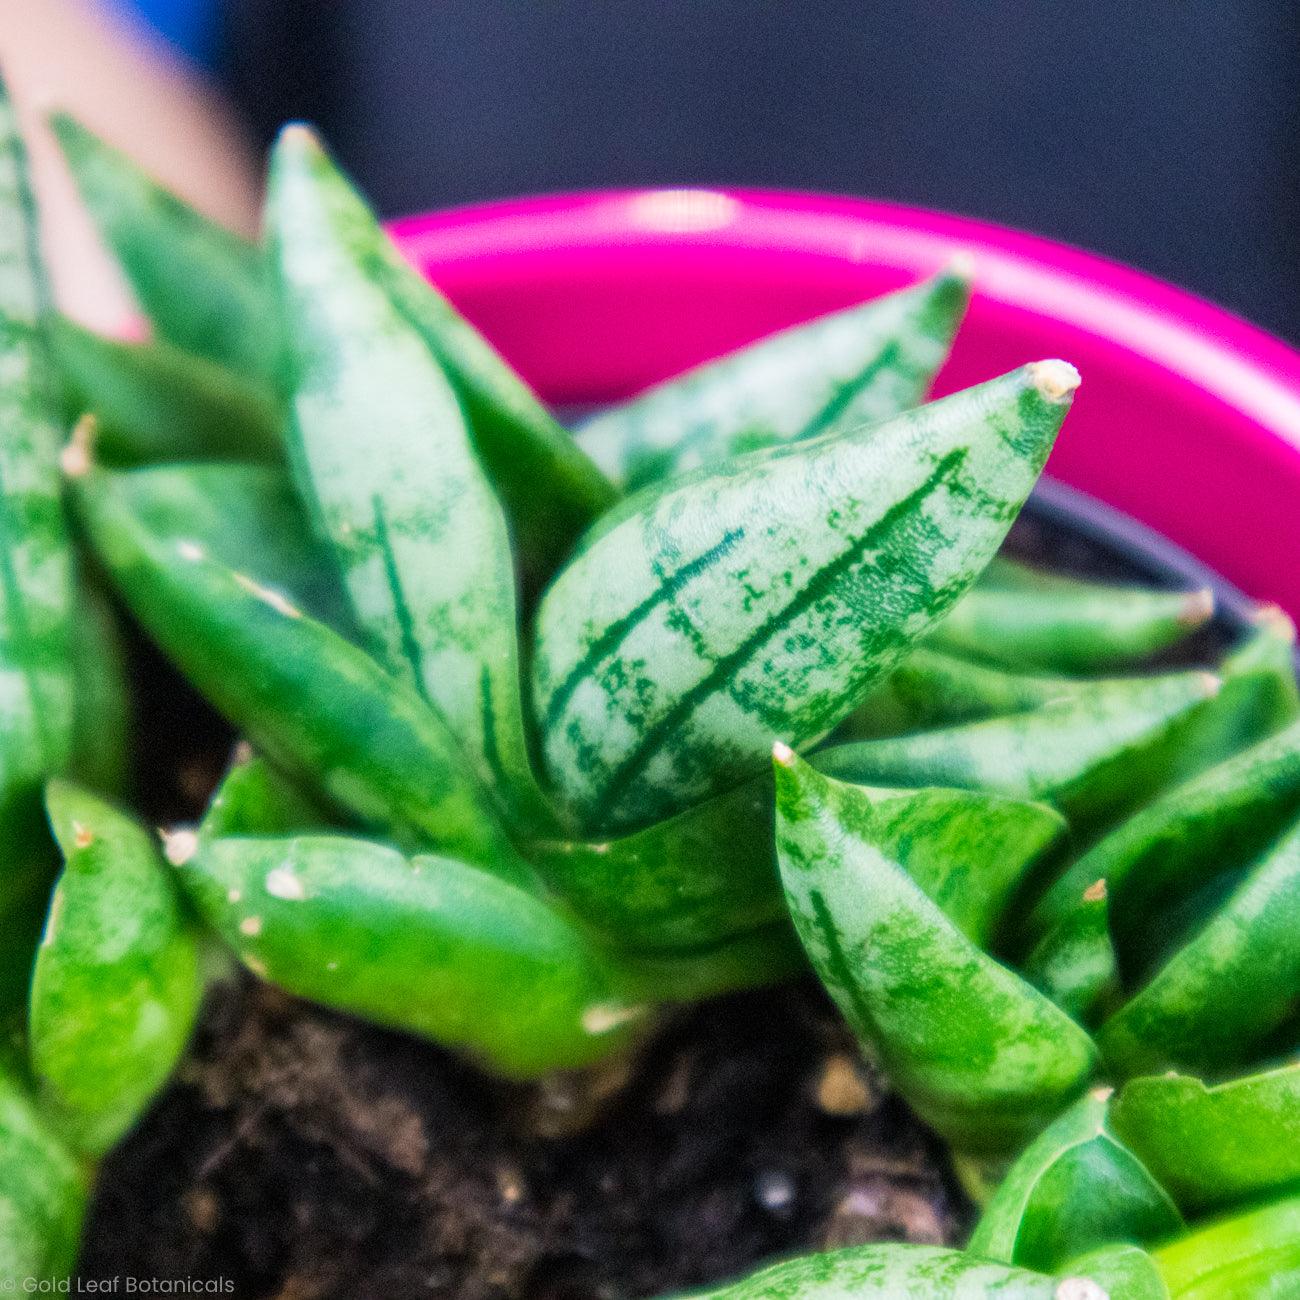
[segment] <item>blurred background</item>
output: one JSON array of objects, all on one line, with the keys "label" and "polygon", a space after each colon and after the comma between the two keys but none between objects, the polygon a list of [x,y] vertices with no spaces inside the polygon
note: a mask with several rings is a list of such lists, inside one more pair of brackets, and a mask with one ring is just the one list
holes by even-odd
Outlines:
[{"label": "blurred background", "polygon": [[[247,226],[255,209],[256,155],[285,118],[311,119],[386,215],[523,192],[615,185],[745,184],[826,190],[900,200],[1011,224],[1099,251],[1189,287],[1300,342],[1300,7],[1291,0],[931,0],[886,6],[835,0],[638,0],[0,0],[0,59],[25,43],[22,68],[29,101],[61,100],[214,213]],[[67,64],[71,45],[83,50],[78,72],[29,73],[44,61]]]}]

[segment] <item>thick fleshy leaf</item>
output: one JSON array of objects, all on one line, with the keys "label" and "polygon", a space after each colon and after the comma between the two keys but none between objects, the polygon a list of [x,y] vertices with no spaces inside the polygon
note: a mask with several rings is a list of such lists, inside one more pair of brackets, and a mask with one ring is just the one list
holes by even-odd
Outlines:
[{"label": "thick fleshy leaf", "polygon": [[245,745],[240,745],[232,763],[210,801],[198,830],[199,836],[208,840],[240,836],[273,837],[330,829],[330,818],[300,792],[291,782]]},{"label": "thick fleshy leaf", "polygon": [[1076,679],[1015,673],[939,650],[926,643],[914,649],[880,686],[867,697],[835,734],[840,741],[879,738],[1019,713],[1069,698],[1086,689],[1088,683]]},{"label": "thick fleshy leaf", "polygon": [[32,1100],[13,1077],[0,1072],[0,1282],[13,1282],[16,1290],[27,1279],[64,1283],[74,1267],[87,1199],[87,1179],[76,1160],[38,1112]]},{"label": "thick fleshy leaf", "polygon": [[[410,327],[419,332],[444,369],[465,411],[480,457],[505,506],[526,575],[534,579],[549,577],[581,532],[618,499],[615,490],[563,427],[548,413],[528,387],[452,304],[403,260],[388,238],[372,222],[358,223],[351,232],[354,252],[363,261],[367,275],[381,288]],[[309,131],[301,127],[287,128],[277,148],[281,164],[292,153],[302,167],[335,185],[347,185]]]},{"label": "thick fleshy leaf", "polygon": [[196,687],[303,790],[383,830],[413,849],[432,847],[456,852],[516,881],[532,880],[532,872],[511,847],[489,795],[476,780],[442,721],[413,690],[389,675],[361,650],[303,612],[255,576],[231,569],[210,556],[203,542],[157,535],[136,514],[109,472],[91,468],[76,477],[78,513],[103,564],[135,616]]},{"label": "thick fleshy leaf", "polygon": [[1073,1260],[1064,1271],[1071,1275],[1085,1277],[1098,1284],[1109,1300],[1169,1300],[1170,1293],[1151,1255],[1140,1247],[1127,1244],[1105,1246]]},{"label": "thick fleshy leaf", "polygon": [[920,404],[949,349],[970,295],[965,270],[954,269],[916,286],[786,329],[668,380],[590,420],[577,431],[578,442],[613,481],[631,490],[753,450],[812,437],[828,431],[882,422]]},{"label": "thick fleshy leaf", "polygon": [[784,737],[802,747],[831,732],[967,588],[991,557],[1041,469],[1078,380],[1071,366],[1044,361],[861,433],[829,436],[747,457],[716,471],[701,471],[629,499],[588,536],[542,600],[537,620],[534,691],[548,769],[559,794],[591,825],[614,830],[666,816],[761,769],[773,741]]},{"label": "thick fleshy leaf", "polygon": [[882,846],[877,808],[865,792],[827,779],[782,747],[776,759],[778,859],[792,915],[812,964],[859,1037],[879,1057],[900,1092],[927,1122],[960,1150],[989,1155],[1010,1154],[1083,1091],[1096,1065],[1096,1052],[1087,1034],[1036,990],[981,951],[951,922]]},{"label": "thick fleshy leaf", "polygon": [[181,1058],[196,1019],[202,987],[196,941],[187,924],[155,839],[148,831],[95,796],[66,783],[52,782],[46,795],[50,822],[65,857],[64,871],[55,890],[33,977],[30,1022],[30,1049],[33,1071],[42,1084],[43,1096],[76,1146],[92,1155],[103,1155],[135,1122]]},{"label": "thick fleshy leaf", "polygon": [[1031,983],[1080,1023],[1091,1024],[1097,1009],[1119,991],[1117,959],[1110,931],[1108,895],[1105,880],[1098,880],[1084,890],[1075,908],[1062,916],[1034,947],[1022,964],[1022,972]]},{"label": "thick fleshy leaf", "polygon": [[205,841],[178,867],[181,881],[203,916],[256,974],[294,994],[420,1035],[466,1052],[498,1074],[520,1079],[591,1064],[626,1046],[645,1009],[627,1000],[614,970],[581,930],[536,895],[461,862],[430,856],[405,857],[387,846],[342,836],[308,835],[289,838],[239,838]]},{"label": "thick fleshy leaf", "polygon": [[937,648],[1022,670],[1065,674],[1103,672],[1134,664],[1178,641],[1204,623],[1214,611],[1213,597],[1209,591],[1169,592],[1143,588],[1113,588],[1084,584],[1010,590],[983,584],[972,591],[935,630],[930,639]]},{"label": "thick fleshy leaf", "polygon": [[1112,923],[1121,951],[1145,946],[1151,916],[1179,897],[1186,897],[1231,864],[1244,865],[1264,850],[1300,810],[1300,723],[1169,790],[1112,831],[1078,860],[1042,898],[1031,915],[1030,929],[1047,929],[1074,909],[1083,890],[1098,879],[1105,879],[1112,904]]},{"label": "thick fleshy leaf", "polygon": [[207,463],[158,465],[106,477],[125,508],[159,538],[197,543],[227,567],[256,576],[260,584],[277,591],[336,630],[355,637],[353,620],[330,553],[314,539],[299,503],[283,473],[266,465]]},{"label": "thick fleshy leaf", "polygon": [[1172,1067],[1212,1072],[1243,1065],[1276,1028],[1284,1024],[1300,1002],[1300,825],[1295,826],[1255,865],[1205,925],[1193,933],[1155,973],[1098,1031],[1098,1042],[1109,1065],[1121,1074],[1132,1075]]},{"label": "thick fleshy leaf", "polygon": [[1262,605],[1251,613],[1252,631],[1241,645],[1225,660],[1224,675],[1229,678],[1251,675],[1269,678],[1272,684],[1271,698],[1265,702],[1268,732],[1278,731],[1300,716],[1300,686],[1297,682],[1296,665],[1297,629],[1290,618],[1276,605]]},{"label": "thick fleshy leaf", "polygon": [[41,327],[50,300],[38,249],[34,203],[16,112],[0,82],[0,500],[0,876],[26,870],[32,857],[24,846],[40,833],[40,794],[45,777],[66,771],[74,735],[73,627],[77,616],[74,561],[63,514],[58,459],[64,435],[55,377]]},{"label": "thick fleshy leaf", "polygon": [[1300,1066],[1299,1062],[1210,1086],[1198,1079],[1175,1074],[1137,1078],[1127,1082],[1111,1106],[1114,1127],[1186,1210],[1194,1210],[1246,1200],[1300,1185]]},{"label": "thick fleshy leaf", "polygon": [[639,1001],[650,1003],[689,1003],[735,991],[780,983],[807,972],[806,956],[788,921],[763,926],[694,952],[618,953],[623,987]]},{"label": "thick fleshy leaf", "polygon": [[869,785],[945,786],[996,791],[1016,798],[1041,799],[1061,809],[1071,820],[1094,821],[1117,815],[1147,797],[1163,783],[1169,754],[1176,749],[1184,730],[1217,691],[1218,679],[1196,672],[1095,683],[1071,697],[1025,713],[900,737],[838,745],[818,752],[812,759],[820,770],[839,779]]},{"label": "thick fleshy leaf", "polygon": [[68,114],[54,114],[50,122],[82,198],[100,232],[120,262],[135,293],[159,335],[176,346],[227,367],[243,377],[274,380],[278,357],[277,330],[260,251],[252,244],[206,218],[155,181],[125,155],[105,142]]},{"label": "thick fleshy leaf", "polygon": [[605,840],[535,843],[526,852],[548,882],[582,918],[624,949],[650,951],[697,948],[785,916],[785,908],[772,846],[772,804],[770,783],[765,779],[749,783],[630,835]]},{"label": "thick fleshy leaf", "polygon": [[940,788],[897,790],[862,787],[850,797],[850,802],[870,803],[869,831],[874,847],[902,869],[972,943],[985,948],[992,942],[1012,896],[1032,871],[1063,839],[1068,828],[1063,818],[1047,806],[978,791]]},{"label": "thick fleshy leaf", "polygon": [[132,696],[127,674],[125,650],[115,611],[99,587],[84,583],[81,590],[80,615],[72,628],[72,650],[75,687],[74,734],[68,772],[75,780],[108,796],[119,796],[126,789],[131,757]]},{"label": "thick fleshy leaf", "polygon": [[1255,615],[1255,628],[1241,645],[1222,660],[1216,671],[1224,685],[1213,706],[1205,709],[1170,760],[1167,786],[1173,787],[1278,733],[1299,717],[1294,661],[1294,628],[1286,618],[1267,607]]},{"label": "thick fleshy leaf", "polygon": [[228,370],[163,342],[129,343],[104,337],[61,317],[53,322],[50,335],[65,391],[65,400],[75,417],[89,411],[98,419],[97,453],[106,464],[127,466],[159,461],[214,459],[278,461],[281,455],[279,406],[267,391]]},{"label": "thick fleshy leaf", "polygon": [[[987,1300],[998,1297],[1017,1300],[1065,1300],[1055,1279],[1021,1269],[981,1259],[961,1251],[936,1246],[891,1242],[853,1247],[790,1259],[767,1267],[741,1281],[706,1291],[692,1293],[688,1300],[866,1300],[874,1296],[894,1300]],[[1090,1292],[1075,1290],[1073,1300],[1106,1300],[1096,1289]]]},{"label": "thick fleshy leaf", "polygon": [[289,437],[300,490],[338,562],[358,624],[377,659],[439,710],[480,778],[525,827],[550,821],[528,759],[521,691],[514,567],[505,513],[478,461],[458,398],[424,336],[374,278],[370,268],[388,240],[362,199],[301,130],[286,131],[273,154],[267,208],[268,253],[284,322],[290,407]]},{"label": "thick fleshy leaf", "polygon": [[1198,1228],[1151,1253],[1173,1300],[1285,1300],[1300,1293],[1300,1196],[1228,1217]]},{"label": "thick fleshy leaf", "polygon": [[1017,1158],[982,1214],[967,1247],[974,1254],[1047,1272],[1061,1268],[1072,1256],[1113,1241],[1147,1242],[1166,1236],[1182,1227],[1182,1218],[1172,1200],[1133,1152],[1114,1134],[1107,1118],[1110,1089],[1098,1089],[1086,1095],[1056,1120]]}]

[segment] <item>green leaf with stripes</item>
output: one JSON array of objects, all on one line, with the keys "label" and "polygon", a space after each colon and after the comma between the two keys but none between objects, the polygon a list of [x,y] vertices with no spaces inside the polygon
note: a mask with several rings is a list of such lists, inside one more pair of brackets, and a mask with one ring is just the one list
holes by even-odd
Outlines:
[{"label": "green leaf with stripes", "polygon": [[[851,1247],[798,1257],[768,1266],[742,1281],[690,1295],[689,1300],[871,1300],[929,1300],[934,1297],[962,1300],[1064,1300],[1055,1279],[948,1248],[911,1243],[890,1242]],[[1095,1292],[1079,1294],[1078,1300],[1103,1300]]]},{"label": "green leaf with stripes", "polygon": [[1078,376],[1062,362],[1042,362],[929,406],[865,433],[835,435],[752,455],[633,496],[591,533],[545,595],[537,617],[533,688],[548,770],[556,790],[590,826],[613,830],[671,814],[762,769],[773,740],[786,737],[802,748],[828,734],[966,589],[989,561],[1034,482],[1068,407]]},{"label": "green leaf with stripes", "polygon": [[1121,954],[1149,950],[1148,918],[1192,894],[1231,863],[1243,866],[1261,854],[1300,811],[1300,723],[1295,725],[1166,792],[1100,840],[1065,872],[1034,907],[1029,920],[1030,932],[1042,933],[1074,910],[1083,891],[1097,880],[1105,880],[1111,902],[1112,926]]},{"label": "green leaf with stripes", "polygon": [[937,370],[945,360],[969,298],[969,276],[956,267],[924,283],[781,331],[673,378],[589,420],[577,430],[577,440],[610,479],[629,490],[760,448],[817,436],[832,429],[879,423],[921,404]]},{"label": "green leaf with stripes", "polygon": [[197,947],[154,836],[129,817],[79,788],[57,781],[48,788],[47,802],[52,828],[64,854],[65,868],[54,892],[31,986],[30,1049],[33,1069],[42,1086],[42,1097],[75,1147],[95,1156],[104,1154],[131,1128],[180,1060],[197,1016],[202,987]]},{"label": "green leaf with stripes", "polygon": [[1213,1073],[1244,1065],[1271,1033],[1286,1021],[1300,1003],[1300,826],[1298,822],[1256,863],[1208,921],[1189,936],[1139,990],[1098,1030],[1098,1042],[1111,1068],[1126,1077],[1173,1067]]},{"label": "green leaf with stripes", "polygon": [[1187,1210],[1198,1211],[1300,1187],[1300,1060],[1280,1067],[1210,1085],[1197,1078],[1172,1073],[1134,1079],[1125,1084],[1111,1108],[1114,1127]]},{"label": "green leaf with stripes", "polygon": [[212,557],[201,540],[156,534],[136,513],[119,485],[128,476],[91,468],[75,479],[78,512],[99,558],[137,619],[197,688],[303,790],[392,835],[407,847],[453,851],[515,880],[531,881],[534,875],[509,843],[490,797],[472,774],[443,722],[412,689],[391,676],[361,650],[303,612],[257,576],[229,568]]},{"label": "green leaf with stripes", "polygon": [[989,1156],[1011,1154],[1082,1092],[1097,1065],[1097,1053],[1086,1033],[1035,989],[974,945],[906,873],[880,834],[876,805],[862,790],[827,779],[783,747],[777,747],[777,854],[791,914],[815,969],[862,1042],[877,1055],[895,1086],[919,1115],[961,1152]]},{"label": "green leaf with stripes", "polygon": [[[390,298],[394,310],[417,332],[442,366],[464,410],[479,455],[505,507],[526,577],[537,583],[551,574],[584,529],[618,498],[613,487],[519,377],[450,302],[403,260],[389,239],[369,220],[354,223],[352,249],[365,275]],[[276,150],[282,161],[289,154],[335,187],[348,187],[311,133],[302,127],[287,128]]]},{"label": "green leaf with stripes", "polygon": [[180,881],[204,917],[255,974],[297,995],[417,1034],[469,1054],[501,1076],[523,1079],[592,1064],[626,1048],[646,1009],[626,999],[617,972],[573,921],[532,893],[459,861],[433,856],[405,857],[393,849],[361,839],[330,835],[299,835],[286,838],[238,838],[207,841],[177,867]]},{"label": "green leaf with stripes", "polygon": [[1134,1153],[1114,1133],[1108,1119],[1110,1089],[1097,1089],[1084,1096],[1043,1131],[1016,1160],[983,1211],[966,1248],[977,1255],[1047,1272],[1061,1268],[1072,1256],[1113,1241],[1151,1242],[1181,1229],[1183,1219],[1170,1197]]},{"label": "green leaf with stripes", "polygon": [[1033,948],[1021,966],[1022,972],[1031,983],[1080,1023],[1092,1024],[1099,1009],[1119,993],[1118,964],[1110,930],[1108,897],[1105,880],[1097,880],[1083,891],[1074,909],[1064,914]]},{"label": "green leaf with stripes", "polygon": [[[1014,797],[1049,802],[1073,820],[1094,822],[1121,814],[1159,789],[1167,778],[1170,755],[1218,689],[1218,680],[1205,673],[1189,672],[1146,678],[1108,680],[1087,685],[1072,697],[1024,713],[899,737],[837,745],[817,752],[812,761],[827,775],[860,784],[910,786],[945,785],[969,789],[987,789]],[[1103,874],[1093,870],[1085,884]]]},{"label": "green leaf with stripes", "polygon": [[224,366],[248,380],[262,379],[275,384],[278,366],[277,323],[271,305],[261,252],[255,245],[210,220],[154,180],[122,152],[108,144],[68,113],[55,113],[50,123],[82,198],[104,240],[117,257],[130,284],[159,336],[177,347]]},{"label": "green leaf with stripes", "polygon": [[371,265],[388,241],[363,201],[303,131],[285,132],[273,155],[267,213],[269,256],[284,317],[291,398],[290,438],[301,491],[336,557],[359,625],[378,660],[419,692],[444,717],[482,781],[499,795],[515,823],[532,828],[552,822],[530,767],[521,696],[514,569],[505,514],[476,456],[459,400],[425,338],[372,275]]},{"label": "green leaf with stripes", "polygon": [[63,384],[66,404],[75,418],[88,411],[96,416],[96,453],[105,464],[126,466],[161,461],[192,460],[236,460],[277,461],[282,457],[279,404],[266,389],[222,367],[162,341],[135,344],[101,336],[63,317],[52,320],[50,336]]},{"label": "green leaf with stripes", "polygon": [[26,843],[40,830],[40,794],[45,777],[66,771],[74,738],[73,628],[76,617],[75,565],[63,514],[58,460],[64,437],[55,379],[42,328],[50,298],[39,256],[34,201],[15,109],[0,83],[0,874],[26,870]]}]

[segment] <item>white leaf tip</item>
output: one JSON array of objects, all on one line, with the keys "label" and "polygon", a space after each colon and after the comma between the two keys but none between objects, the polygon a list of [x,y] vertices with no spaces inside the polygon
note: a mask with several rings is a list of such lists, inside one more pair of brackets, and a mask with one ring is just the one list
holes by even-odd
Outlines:
[{"label": "white leaf tip", "polygon": [[1038,392],[1046,401],[1059,404],[1069,400],[1082,381],[1077,369],[1069,363],[1058,359],[1051,359],[1032,363],[1028,368],[1031,381]]}]

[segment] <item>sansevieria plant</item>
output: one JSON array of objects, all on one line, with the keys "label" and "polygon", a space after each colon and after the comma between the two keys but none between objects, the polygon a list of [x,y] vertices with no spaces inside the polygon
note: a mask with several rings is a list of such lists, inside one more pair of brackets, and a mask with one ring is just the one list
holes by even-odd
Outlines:
[{"label": "sansevieria plant", "polygon": [[[272,155],[262,244],[249,245],[212,226],[67,117],[53,124],[83,195],[153,325],[148,343],[104,340],[57,316],[43,289],[21,148],[7,104],[0,120],[0,606],[3,984],[16,1032],[0,1073],[0,1279],[67,1276],[96,1163],[134,1125],[182,1056],[221,951],[287,992],[445,1044],[497,1076],[528,1081],[624,1063],[674,1005],[814,970],[891,1084],[946,1143],[981,1216],[966,1250],[881,1243],[787,1261],[709,1295],[739,1299],[867,1296],[1277,1296],[1300,1293],[1300,926],[1300,727],[1290,624],[1274,609],[1213,669],[1153,671],[1148,661],[1211,617],[1209,593],[1110,587],[1025,567],[997,554],[1065,419],[1079,376],[1066,361],[1043,360],[926,405],[968,299],[968,267],[769,338],[601,413],[574,432],[562,427],[476,331],[402,257],[307,129],[287,128]],[[124,800],[125,705],[116,643],[91,573],[244,739],[203,820],[155,837]]]}]

